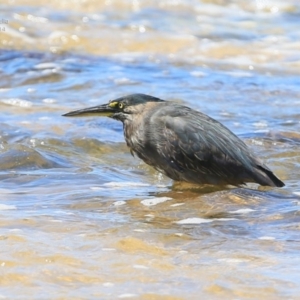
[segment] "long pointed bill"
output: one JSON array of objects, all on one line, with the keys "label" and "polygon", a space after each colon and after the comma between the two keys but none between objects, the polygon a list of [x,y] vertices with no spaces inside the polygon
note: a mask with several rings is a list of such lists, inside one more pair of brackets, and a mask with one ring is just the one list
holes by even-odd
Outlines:
[{"label": "long pointed bill", "polygon": [[109,117],[115,113],[117,111],[108,105],[110,104],[104,104],[102,105],[96,106],[79,110],[73,111],[70,112],[62,115],[62,116],[66,116],[70,117],[75,116],[85,116],[83,117],[90,116],[105,116]]}]

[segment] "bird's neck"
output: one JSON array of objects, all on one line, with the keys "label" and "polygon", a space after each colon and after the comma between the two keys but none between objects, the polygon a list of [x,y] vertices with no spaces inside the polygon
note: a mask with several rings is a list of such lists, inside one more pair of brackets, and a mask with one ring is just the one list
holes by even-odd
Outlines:
[{"label": "bird's neck", "polygon": [[133,122],[129,119],[127,119],[123,121],[123,130],[125,139],[128,147],[134,151],[137,146],[140,145],[140,142],[144,133],[144,127],[142,122],[138,120],[135,120],[135,122]]}]

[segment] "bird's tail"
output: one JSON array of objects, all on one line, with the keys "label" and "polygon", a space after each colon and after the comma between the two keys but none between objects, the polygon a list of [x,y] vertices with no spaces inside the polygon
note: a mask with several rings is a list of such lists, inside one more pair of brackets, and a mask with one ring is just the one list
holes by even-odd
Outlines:
[{"label": "bird's tail", "polygon": [[257,171],[255,175],[256,179],[258,183],[264,186],[267,186],[282,187],[286,185],[278,178],[274,175],[272,171],[265,167],[260,165],[256,165]]}]

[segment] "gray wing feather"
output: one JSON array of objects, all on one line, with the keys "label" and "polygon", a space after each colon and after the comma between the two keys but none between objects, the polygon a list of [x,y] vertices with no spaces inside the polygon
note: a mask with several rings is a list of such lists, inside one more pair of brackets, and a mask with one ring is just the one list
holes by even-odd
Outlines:
[{"label": "gray wing feather", "polygon": [[[183,171],[186,169],[199,172],[203,174],[209,174],[224,178],[235,177],[238,175],[249,176],[245,170],[248,169],[250,174],[253,169],[254,157],[253,160],[250,152],[245,144],[228,129],[220,123],[204,114],[192,110],[186,107],[182,110],[182,105],[177,112],[173,109],[167,113],[163,112],[163,118],[161,119],[164,123],[162,135],[163,139],[162,146],[160,150],[163,155],[171,155],[170,160],[177,165],[177,167]],[[242,182],[247,178],[243,178]]]},{"label": "gray wing feather", "polygon": [[229,184],[238,185],[247,182],[256,182],[262,185],[266,185],[282,187],[285,184],[273,174],[248,148],[245,143],[219,122],[200,112],[195,111],[185,106],[170,104],[167,102],[160,105],[160,109],[154,108],[144,121],[144,126],[142,130],[144,143],[138,144],[140,148],[135,150],[140,158],[174,180],[181,180],[198,183],[225,184]]}]

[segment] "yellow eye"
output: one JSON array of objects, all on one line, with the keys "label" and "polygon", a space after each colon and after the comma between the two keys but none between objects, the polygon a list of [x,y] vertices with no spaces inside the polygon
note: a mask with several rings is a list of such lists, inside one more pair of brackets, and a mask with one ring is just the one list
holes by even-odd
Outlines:
[{"label": "yellow eye", "polygon": [[118,105],[119,107],[119,109],[123,109],[124,105],[124,104],[120,102]]}]

